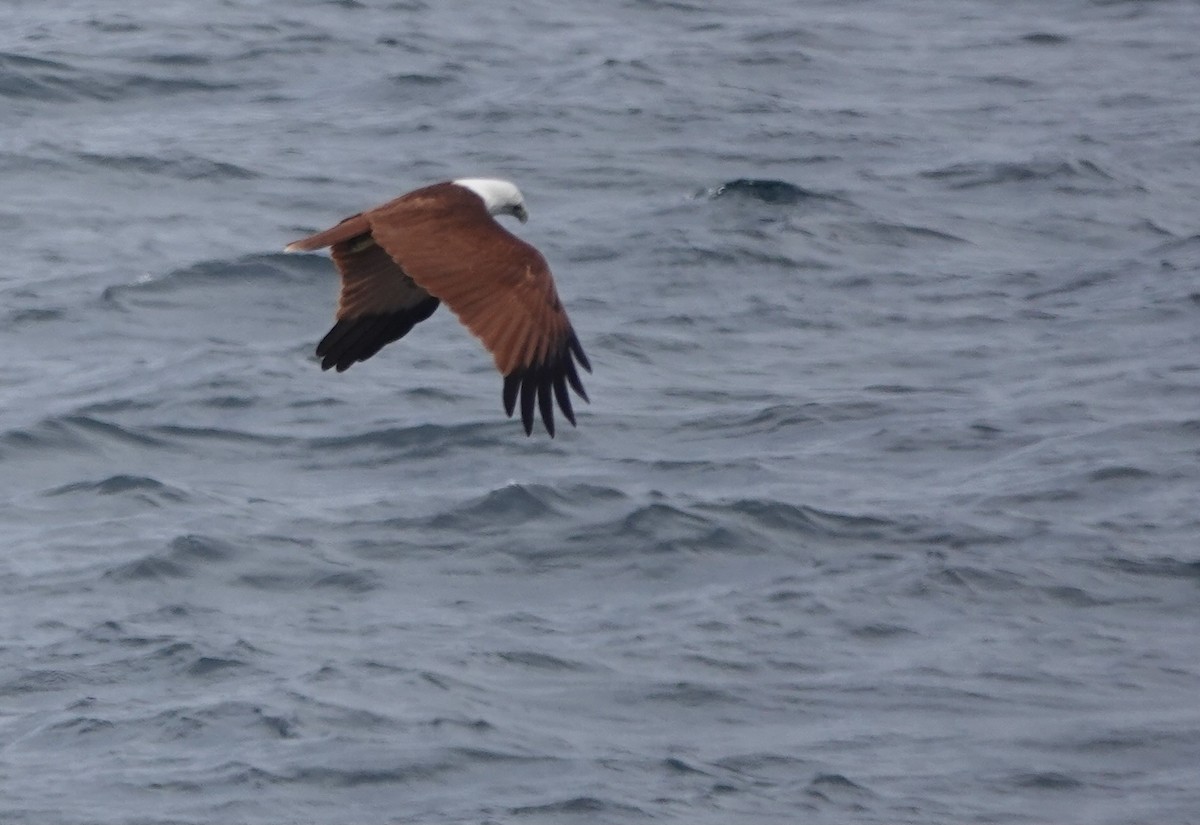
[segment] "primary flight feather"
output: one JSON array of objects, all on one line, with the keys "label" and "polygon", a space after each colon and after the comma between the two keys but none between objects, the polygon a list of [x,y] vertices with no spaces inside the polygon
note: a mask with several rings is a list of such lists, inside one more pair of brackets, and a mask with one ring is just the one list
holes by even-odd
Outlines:
[{"label": "primary flight feather", "polygon": [[574,362],[590,373],[591,367],[559,298],[549,267],[537,249],[508,232],[492,216],[507,214],[527,221],[523,196],[512,182],[490,179],[462,179],[424,187],[344,220],[333,227],[287,245],[286,251],[312,251],[329,246],[342,283],[335,324],[315,349],[323,370],[334,367],[340,372],[376,354],[384,346],[403,337],[444,302],[489,351],[504,380],[502,396],[506,413],[511,417],[519,402],[525,434],[532,434],[536,407],[549,436],[555,436],[554,405],[575,426],[568,386],[588,401]]}]

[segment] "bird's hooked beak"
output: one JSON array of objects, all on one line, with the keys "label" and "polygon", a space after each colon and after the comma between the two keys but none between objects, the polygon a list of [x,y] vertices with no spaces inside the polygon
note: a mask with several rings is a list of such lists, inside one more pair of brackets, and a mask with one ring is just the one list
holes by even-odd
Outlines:
[{"label": "bird's hooked beak", "polygon": [[512,214],[523,224],[528,221],[528,213],[523,205],[517,205],[512,208]]}]

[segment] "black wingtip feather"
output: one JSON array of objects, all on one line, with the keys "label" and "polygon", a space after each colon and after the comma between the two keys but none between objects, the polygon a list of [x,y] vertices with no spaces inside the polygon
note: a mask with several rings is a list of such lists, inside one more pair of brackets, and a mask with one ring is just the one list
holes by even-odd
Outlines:
[{"label": "black wingtip feather", "polygon": [[589,361],[578,339],[573,330],[571,330],[568,340],[568,345],[570,350],[583,368],[591,374],[592,369]]},{"label": "black wingtip feather", "polygon": [[520,373],[512,373],[504,377],[503,398],[504,408],[507,416],[511,418],[513,414],[517,397],[521,383]]},{"label": "black wingtip feather", "polygon": [[502,395],[506,414],[512,417],[519,395],[522,425],[527,435],[531,435],[535,418],[535,405],[547,433],[553,438],[556,431],[554,416],[555,401],[564,418],[573,426],[577,424],[568,390],[568,386],[585,401],[589,400],[575,366],[575,359],[590,372],[590,365],[572,331],[556,351],[544,362],[514,370],[505,376]]},{"label": "black wingtip feather", "polygon": [[537,393],[537,397],[539,410],[544,426],[552,439],[555,434],[555,427],[553,413],[553,402],[551,394],[552,383],[548,380],[542,380],[538,382]]},{"label": "black wingtip feather", "polygon": [[554,377],[553,386],[554,395],[565,418],[570,422],[572,426],[576,426],[576,422],[570,400],[570,397],[566,387],[564,376],[560,374]]},{"label": "black wingtip feather", "polygon": [[534,421],[533,415],[537,385],[536,375],[537,370],[533,369],[524,377],[521,387],[521,413],[522,421],[526,435],[531,435]]}]

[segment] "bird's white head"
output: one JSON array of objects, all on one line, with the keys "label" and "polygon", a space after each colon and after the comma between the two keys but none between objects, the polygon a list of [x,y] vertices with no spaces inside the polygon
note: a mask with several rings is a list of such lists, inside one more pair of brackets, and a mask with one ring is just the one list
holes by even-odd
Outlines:
[{"label": "bird's white head", "polygon": [[489,213],[494,216],[505,214],[512,215],[523,223],[529,219],[522,194],[514,184],[506,180],[481,178],[455,179],[453,183],[468,189],[478,195],[483,201]]}]

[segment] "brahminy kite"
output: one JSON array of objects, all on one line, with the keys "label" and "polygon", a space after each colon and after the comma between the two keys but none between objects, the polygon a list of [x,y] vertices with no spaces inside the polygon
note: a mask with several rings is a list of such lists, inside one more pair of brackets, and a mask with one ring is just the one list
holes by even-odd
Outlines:
[{"label": "brahminy kite", "polygon": [[510,214],[523,223],[528,219],[522,194],[512,182],[493,179],[461,179],[420,188],[384,204],[345,219],[333,227],[287,245],[285,252],[312,251],[329,246],[342,283],[335,325],[315,348],[323,370],[335,367],[340,372],[376,354],[384,346],[405,336],[416,324],[428,318],[443,301],[492,354],[496,367],[504,377],[502,397],[506,414],[511,418],[519,396],[525,434],[533,433],[535,401],[548,434],[555,436],[552,394],[567,421],[576,425],[567,386],[588,401],[574,361],[590,373],[591,367],[558,296],[549,267],[537,249],[507,231],[492,216]]}]

